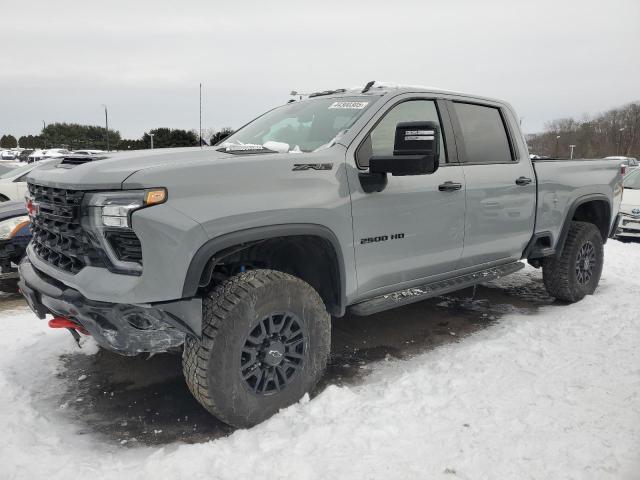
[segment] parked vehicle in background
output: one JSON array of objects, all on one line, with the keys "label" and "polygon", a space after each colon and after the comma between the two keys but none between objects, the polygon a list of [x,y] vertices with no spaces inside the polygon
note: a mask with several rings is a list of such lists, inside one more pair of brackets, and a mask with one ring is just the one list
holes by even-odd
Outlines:
[{"label": "parked vehicle in background", "polygon": [[619,161],[624,165],[627,167],[627,171],[629,171],[637,169],[640,165],[640,164],[637,159],[633,157],[617,156],[609,156],[611,157],[606,157],[606,159]]},{"label": "parked vehicle in background", "polygon": [[3,160],[15,160],[16,158],[16,152],[15,152],[11,150],[3,150],[1,154],[0,153],[0,158]]},{"label": "parked vehicle in background", "polygon": [[41,150],[35,150],[28,158],[28,163],[45,159],[57,158],[61,158],[72,153],[68,149],[55,148],[51,149]]},{"label": "parked vehicle in background", "polygon": [[46,160],[35,163],[32,163],[14,168],[0,176],[0,202],[15,201],[25,202],[25,197],[28,192],[28,189],[26,181],[26,176],[33,170],[56,160]]},{"label": "parked vehicle in background", "polygon": [[43,158],[47,159],[52,158],[61,158],[72,153],[69,150],[60,148],[51,148],[53,149],[48,149],[43,151]]},{"label": "parked vehicle in background", "polygon": [[45,152],[47,151],[40,149],[35,149],[28,157],[27,162],[30,163],[42,160],[44,157],[45,159]]},{"label": "parked vehicle in background", "polygon": [[28,157],[36,150],[30,149],[26,149],[21,151],[17,158],[20,162],[26,162],[28,161]]},{"label": "parked vehicle in background", "polygon": [[105,153],[103,150],[75,150],[71,153],[81,155],[97,155]]},{"label": "parked vehicle in background", "polygon": [[551,296],[571,303],[595,292],[603,267],[603,244],[612,233],[622,194],[621,166],[608,160],[531,160],[515,112],[506,102],[427,88],[376,86],[372,81],[362,90],[328,90],[276,108],[255,119],[213,148],[162,149],[108,154],[105,161],[74,164],[66,159],[30,172],[28,204],[34,235],[20,266],[20,289],[38,318],[54,315],[69,328],[90,333],[98,344],[124,356],[183,347],[183,372],[190,391],[207,410],[228,424],[245,427],[258,423],[312,390],[320,379],[331,349],[331,316],[367,315],[446,293],[510,274],[524,267],[523,260],[543,269],[543,283]]},{"label": "parked vehicle in background", "polygon": [[17,292],[17,282],[19,278],[17,266],[25,254],[25,250],[31,238],[28,213],[23,200],[19,202],[8,202],[0,203],[0,291],[9,292],[13,293]]},{"label": "parked vehicle in background", "polygon": [[623,239],[628,238],[640,238],[640,169],[636,169],[625,176],[623,184],[624,186],[622,201],[620,208],[620,217],[616,231],[616,237]]}]

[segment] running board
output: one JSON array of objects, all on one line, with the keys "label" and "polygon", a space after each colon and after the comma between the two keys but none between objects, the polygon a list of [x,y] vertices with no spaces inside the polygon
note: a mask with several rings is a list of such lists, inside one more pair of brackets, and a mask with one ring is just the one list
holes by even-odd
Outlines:
[{"label": "running board", "polygon": [[493,280],[512,273],[524,268],[524,264],[518,261],[515,262],[451,278],[382,295],[355,304],[349,307],[349,312],[359,316],[364,316],[431,298],[458,290],[484,282]]}]

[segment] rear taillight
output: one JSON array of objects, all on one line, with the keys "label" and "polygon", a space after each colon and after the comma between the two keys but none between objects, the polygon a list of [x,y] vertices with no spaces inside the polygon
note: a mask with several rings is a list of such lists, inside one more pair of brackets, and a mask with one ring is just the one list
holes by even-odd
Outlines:
[{"label": "rear taillight", "polygon": [[622,176],[626,175],[626,166],[625,164],[621,164],[620,167],[620,171]]}]

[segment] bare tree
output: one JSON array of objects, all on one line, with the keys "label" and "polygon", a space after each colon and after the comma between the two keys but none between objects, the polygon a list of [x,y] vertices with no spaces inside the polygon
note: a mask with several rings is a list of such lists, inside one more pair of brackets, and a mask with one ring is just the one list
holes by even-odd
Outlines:
[{"label": "bare tree", "polygon": [[569,158],[570,152],[570,145],[576,145],[575,157],[600,157],[616,155],[640,157],[640,102],[634,102],[621,107],[612,109],[593,117],[585,116],[580,120],[568,118],[554,120],[546,123],[544,132],[527,136],[530,153],[561,158]]}]

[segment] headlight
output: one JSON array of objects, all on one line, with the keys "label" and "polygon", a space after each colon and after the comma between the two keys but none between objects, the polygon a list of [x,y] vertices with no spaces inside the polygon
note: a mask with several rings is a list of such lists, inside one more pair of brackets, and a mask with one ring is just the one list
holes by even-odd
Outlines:
[{"label": "headlight", "polygon": [[7,240],[13,238],[20,229],[29,224],[29,217],[26,215],[8,219],[0,222],[0,240]]},{"label": "headlight", "polygon": [[138,261],[133,261],[119,254],[116,246],[108,240],[123,235],[128,237],[128,241],[132,241],[131,236],[140,245],[138,240],[132,229],[132,214],[138,210],[165,202],[167,198],[167,191],[163,188],[156,189],[102,192],[86,193],[83,202],[82,224],[93,244],[105,253],[116,271],[120,273],[134,274],[139,275],[142,271],[142,264]]},{"label": "headlight", "polygon": [[93,226],[102,227],[131,228],[131,213],[142,208],[166,202],[167,194],[166,189],[161,189],[124,191],[116,192],[98,192],[89,194],[86,201],[87,213]]}]

